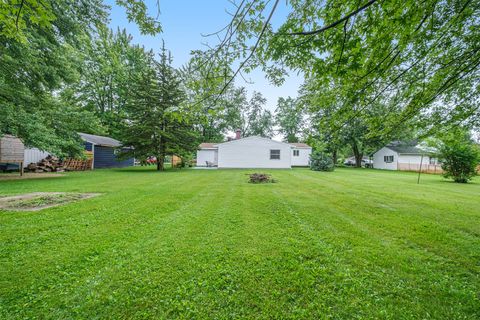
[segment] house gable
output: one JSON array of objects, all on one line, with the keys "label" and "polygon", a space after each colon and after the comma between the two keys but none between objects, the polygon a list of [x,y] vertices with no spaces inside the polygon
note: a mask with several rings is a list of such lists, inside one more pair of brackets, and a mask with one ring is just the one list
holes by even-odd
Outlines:
[{"label": "house gable", "polygon": [[[399,154],[395,151],[391,149],[388,147],[384,147],[374,153],[373,156],[373,167],[378,169],[397,170],[397,165]],[[393,159],[386,161],[386,157],[393,157]]]}]

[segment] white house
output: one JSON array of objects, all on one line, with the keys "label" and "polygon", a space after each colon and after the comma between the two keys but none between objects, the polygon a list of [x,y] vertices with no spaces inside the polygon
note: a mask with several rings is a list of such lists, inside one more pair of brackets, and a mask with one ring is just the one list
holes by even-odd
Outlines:
[{"label": "white house", "polygon": [[373,155],[373,168],[391,170],[418,171],[421,163],[422,171],[437,171],[441,169],[436,158],[432,157],[426,152],[417,146],[408,145],[396,143],[391,144],[386,146],[377,151]]},{"label": "white house", "polygon": [[312,148],[306,144],[300,143],[294,143],[290,144],[256,136],[241,138],[237,132],[237,139],[221,143],[201,143],[197,152],[197,166],[201,167],[214,166],[221,168],[290,168],[293,166],[308,166]]}]

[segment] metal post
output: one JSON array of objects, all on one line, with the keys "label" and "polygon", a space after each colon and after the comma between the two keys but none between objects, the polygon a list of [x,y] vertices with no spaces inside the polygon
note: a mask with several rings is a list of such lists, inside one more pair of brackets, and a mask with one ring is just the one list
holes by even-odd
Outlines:
[{"label": "metal post", "polygon": [[423,152],[421,156],[420,169],[418,175],[417,184],[419,184],[420,180],[420,176],[422,168],[423,158],[424,157]]}]

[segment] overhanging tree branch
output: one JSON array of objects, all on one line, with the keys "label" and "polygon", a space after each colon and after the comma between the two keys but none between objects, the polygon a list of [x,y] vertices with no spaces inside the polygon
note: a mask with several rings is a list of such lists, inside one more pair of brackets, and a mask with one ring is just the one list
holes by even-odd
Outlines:
[{"label": "overhanging tree branch", "polygon": [[233,75],[225,84],[219,93],[216,100],[221,96],[228,87],[243,68],[246,64],[251,58],[256,50],[266,30],[273,15],[280,0],[276,0],[270,13],[262,28],[262,29],[254,45],[246,59],[242,62]]},{"label": "overhanging tree branch", "polygon": [[351,17],[359,13],[372,5],[379,0],[371,0],[361,7],[347,15],[336,21],[332,23],[317,30],[307,31],[288,33],[285,34],[288,35],[300,35],[304,36],[315,35],[321,33],[338,25],[347,20]]},{"label": "overhanging tree branch", "polygon": [[24,0],[22,0],[20,4],[20,5],[17,15],[15,23],[16,24],[17,32],[19,28],[18,25],[19,20],[22,9],[24,4]]}]

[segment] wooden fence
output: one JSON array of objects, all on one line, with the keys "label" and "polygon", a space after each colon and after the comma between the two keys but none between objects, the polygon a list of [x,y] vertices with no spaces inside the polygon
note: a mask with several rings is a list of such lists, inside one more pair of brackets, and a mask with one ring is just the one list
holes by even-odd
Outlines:
[{"label": "wooden fence", "polygon": [[[436,174],[441,174],[444,172],[443,171],[440,164],[422,164],[421,168],[421,172],[425,173]],[[420,169],[420,164],[404,163],[398,163],[398,170],[401,171],[411,171],[418,172]]]},{"label": "wooden fence", "polygon": [[93,168],[93,152],[91,151],[84,151],[84,156],[85,154],[86,159],[74,159],[70,158],[65,160],[64,163],[65,170],[72,171],[79,171],[92,170]]}]

